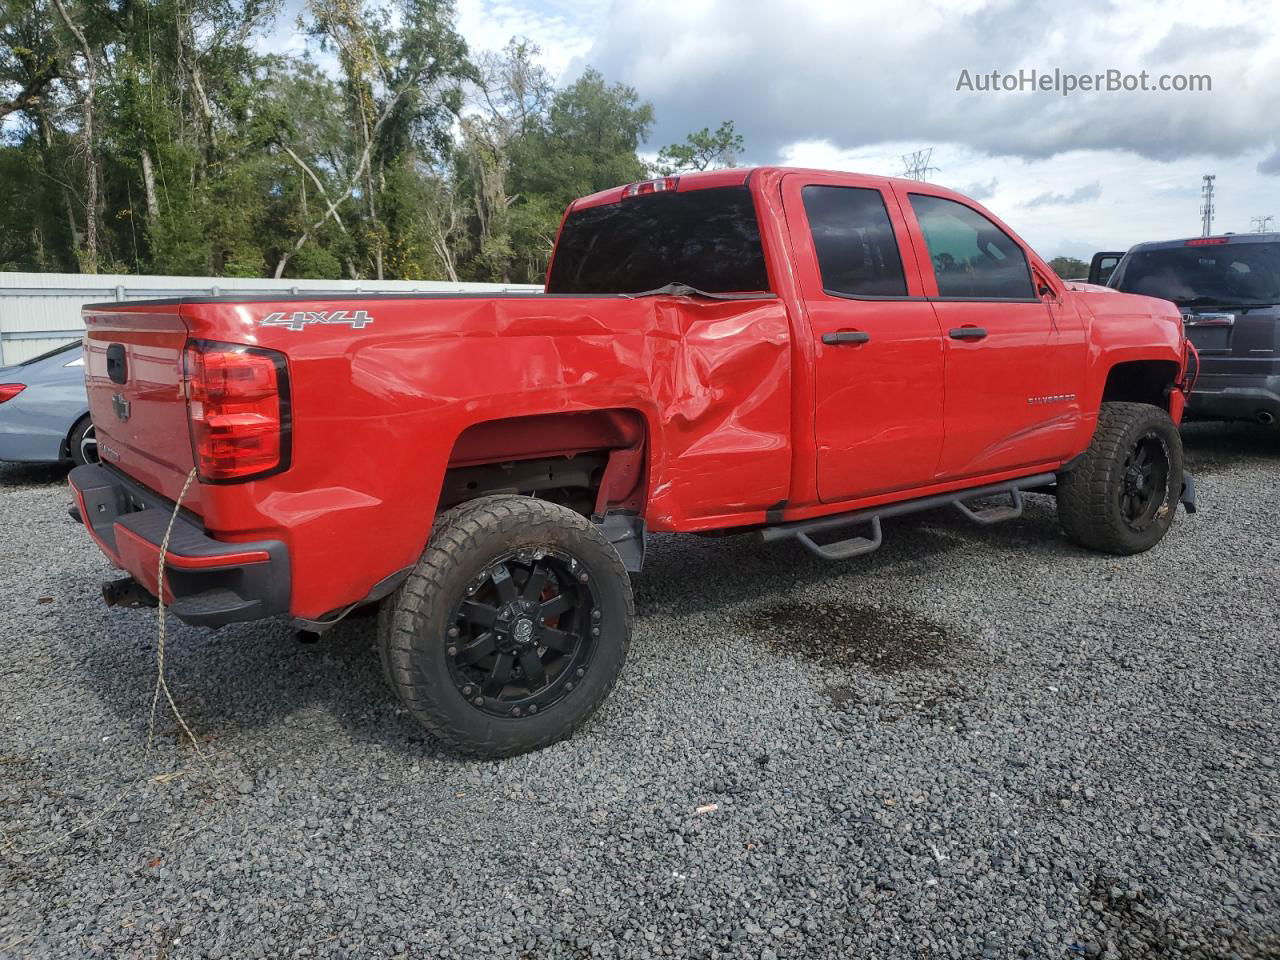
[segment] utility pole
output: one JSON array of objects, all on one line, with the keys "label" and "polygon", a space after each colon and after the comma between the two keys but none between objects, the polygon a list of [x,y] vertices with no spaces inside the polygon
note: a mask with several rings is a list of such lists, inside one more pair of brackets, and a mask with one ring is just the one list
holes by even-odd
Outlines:
[{"label": "utility pole", "polygon": [[904,154],[901,158],[904,169],[903,177],[910,179],[920,181],[928,180],[930,173],[939,172],[939,168],[931,166],[931,160],[933,148],[929,148],[915,151],[909,154]]},{"label": "utility pole", "polygon": [[1251,218],[1251,222],[1256,228],[1255,232],[1262,233],[1269,232],[1271,222],[1276,218],[1271,215],[1265,215],[1263,216],[1255,216]]},{"label": "utility pole", "polygon": [[1209,236],[1212,232],[1212,227],[1215,209],[1214,204],[1214,182],[1217,175],[1207,174],[1202,177],[1202,204],[1200,210],[1202,222],[1202,236]]}]

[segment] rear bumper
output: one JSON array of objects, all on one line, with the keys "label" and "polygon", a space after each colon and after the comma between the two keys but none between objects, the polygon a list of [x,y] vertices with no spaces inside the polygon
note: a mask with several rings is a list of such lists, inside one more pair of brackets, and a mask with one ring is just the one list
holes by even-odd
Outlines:
[{"label": "rear bumper", "polygon": [[1246,376],[1231,374],[1205,374],[1199,378],[1189,399],[1187,409],[1188,417],[1197,419],[1238,420],[1273,423],[1280,422],[1280,376]]},{"label": "rear bumper", "polygon": [[[188,624],[216,627],[233,622],[256,620],[288,613],[290,594],[289,556],[281,541],[223,542],[207,536],[197,517],[180,511],[174,523],[165,560],[165,603],[173,613]],[[99,547],[116,566],[128,572],[151,596],[157,595],[159,551],[175,505],[110,467],[94,464],[75,467],[68,478],[76,503],[75,512]]]}]

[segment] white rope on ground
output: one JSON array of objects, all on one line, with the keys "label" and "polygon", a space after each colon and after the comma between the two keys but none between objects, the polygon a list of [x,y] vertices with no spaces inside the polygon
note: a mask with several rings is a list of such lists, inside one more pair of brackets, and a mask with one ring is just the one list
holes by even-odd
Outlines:
[{"label": "white rope on ground", "polygon": [[190,741],[196,753],[203,759],[204,755],[195,736],[180,711],[168,687],[165,675],[166,626],[165,605],[165,562],[172,531],[181,505],[197,473],[194,466],[187,476],[176,502],[159,549],[157,581],[158,618],[157,659],[157,675],[150,712],[146,750],[149,754],[153,742],[158,702],[162,690],[173,714],[182,730]]},{"label": "white rope on ground", "polygon": [[[179,710],[167,684],[165,673],[166,625],[164,596],[165,574],[165,562],[173,528],[182,503],[198,472],[193,468],[187,476],[176,502],[159,549],[157,587],[158,611],[157,662],[157,676],[150,711],[144,757],[149,756],[153,747],[158,701],[162,691],[182,731],[190,740],[197,754],[204,761],[205,757],[194,734]],[[70,839],[81,831],[103,820],[120,806],[133,790],[148,775],[140,773],[106,808],[82,821],[46,843],[31,850],[13,851],[19,857],[28,858],[44,852]],[[14,839],[0,848],[0,853],[8,855],[16,843]]]}]

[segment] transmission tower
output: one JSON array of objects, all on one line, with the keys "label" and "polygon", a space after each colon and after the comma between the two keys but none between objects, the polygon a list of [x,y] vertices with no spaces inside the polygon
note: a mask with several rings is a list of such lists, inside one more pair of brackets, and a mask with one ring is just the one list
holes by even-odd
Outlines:
[{"label": "transmission tower", "polygon": [[1255,216],[1251,218],[1251,222],[1256,228],[1255,232],[1262,233],[1269,232],[1271,222],[1275,220],[1275,217],[1271,215],[1265,215],[1261,216]]},{"label": "transmission tower", "polygon": [[904,154],[901,158],[904,170],[903,176],[909,179],[920,181],[929,180],[929,174],[939,172],[939,168],[930,165],[933,151],[933,147],[919,150],[909,154]]},{"label": "transmission tower", "polygon": [[1211,235],[1215,209],[1214,204],[1214,183],[1216,176],[1212,174],[1205,174],[1202,179],[1202,205],[1200,211],[1202,223],[1202,237]]}]

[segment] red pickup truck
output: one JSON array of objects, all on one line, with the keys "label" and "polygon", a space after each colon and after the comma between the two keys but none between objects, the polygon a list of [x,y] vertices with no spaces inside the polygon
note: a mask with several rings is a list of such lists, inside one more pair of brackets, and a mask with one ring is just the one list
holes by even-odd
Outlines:
[{"label": "red pickup truck", "polygon": [[188,623],[212,626],[276,616],[320,632],[359,607],[380,603],[378,643],[388,682],[411,713],[446,742],[469,751],[510,755],[569,736],[599,705],[620,674],[634,617],[628,573],[640,570],[648,532],[757,531],[765,541],[792,538],[827,560],[863,554],[879,546],[883,518],[948,505],[981,523],[1017,516],[1024,491],[1054,491],[1067,535],[1098,550],[1125,555],[1153,547],[1170,527],[1180,500],[1193,508],[1177,427],[1185,404],[1187,352],[1178,311],[1170,302],[1064,282],[997,217],[961,195],[925,183],[829,172],[760,167],[636,182],[575,201],[566,212],[543,294],[197,298],[87,306],[86,378],[102,462],[73,469],[74,513],[127,578],[106,586],[108,602],[155,602],[162,540],[172,521],[163,588],[168,609]]}]

